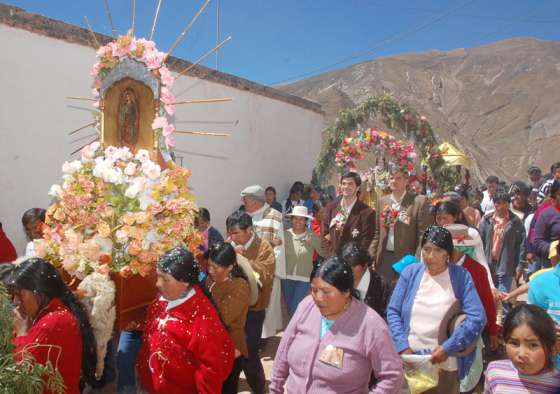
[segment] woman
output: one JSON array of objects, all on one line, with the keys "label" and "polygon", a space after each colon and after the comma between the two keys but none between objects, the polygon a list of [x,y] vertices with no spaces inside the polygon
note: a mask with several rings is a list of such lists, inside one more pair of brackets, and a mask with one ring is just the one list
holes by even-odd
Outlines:
[{"label": "woman", "polygon": [[[448,263],[453,251],[453,240],[449,231],[440,226],[429,226],[424,233],[421,242],[421,264],[411,264],[402,271],[389,303],[387,316],[393,340],[399,354],[429,353],[433,364],[440,364],[439,385],[425,393],[459,393],[459,380],[466,376],[473,362],[475,353],[471,352],[463,356],[458,356],[466,347],[470,347],[479,337],[486,322],[482,305],[468,272],[464,268]],[[466,318],[452,333],[448,338],[444,339],[439,334],[443,326],[444,332],[450,331],[445,316],[458,300]]]},{"label": "woman", "polygon": [[481,214],[479,210],[475,208],[470,205],[470,198],[468,190],[464,188],[460,188],[456,190],[460,198],[459,201],[459,205],[467,225],[474,228],[478,228],[481,220]]},{"label": "woman", "polygon": [[302,198],[304,185],[300,182],[296,181],[291,187],[289,193],[289,197],[285,201],[283,205],[284,223],[284,228],[286,229],[290,228],[291,222],[289,214],[291,214],[294,207],[303,205],[306,203]]},{"label": "woman", "polygon": [[[16,359],[21,359],[27,354],[33,356],[35,362],[42,364],[49,362],[59,371],[66,387],[66,394],[80,393],[80,376],[84,378],[84,383],[94,384],[95,380],[96,358],[95,341],[89,321],[83,307],[63,281],[59,273],[53,266],[38,258],[32,258],[25,261],[15,269],[9,285],[15,307],[14,315],[15,349]],[[45,393],[51,392],[45,389]]]},{"label": "woman", "polygon": [[378,314],[359,300],[353,285],[353,277],[351,267],[339,257],[330,257],[321,264],[315,267],[311,275],[311,294],[302,301],[284,333],[275,358],[269,392],[275,394],[284,393],[285,388],[289,393],[368,393],[368,385],[372,372],[377,380],[378,384],[370,389],[369,393],[400,393],[403,377],[402,364],[392,344],[386,324]]},{"label": "woman", "polygon": [[234,346],[211,300],[207,288],[198,282],[199,269],[192,254],[184,248],[176,247],[163,255],[159,260],[157,266],[157,288],[162,296],[149,307],[145,327],[142,346],[138,358],[138,370],[142,384],[149,393],[220,393],[223,383],[231,371],[234,359]]},{"label": "woman", "polygon": [[510,210],[515,214],[524,222],[527,217],[532,213],[532,208],[529,202],[530,189],[525,183],[521,181],[517,181],[512,184],[510,188],[509,193],[511,197],[511,203]]},{"label": "woman", "polygon": [[284,232],[284,239],[286,262],[286,279],[282,279],[282,288],[287,307],[289,317],[291,318],[295,312],[298,305],[309,293],[309,277],[313,268],[313,256],[315,251],[320,257],[324,255],[319,237],[307,227],[308,221],[312,219],[305,206],[296,206],[288,216],[291,217],[292,227]]},{"label": "woman", "polygon": [[239,376],[248,353],[245,332],[245,326],[250,298],[250,289],[246,275],[237,263],[235,249],[228,243],[219,242],[210,247],[208,268],[209,278],[205,281],[208,288],[235,346],[235,359],[231,373],[224,383],[222,389],[222,393],[238,393]]}]

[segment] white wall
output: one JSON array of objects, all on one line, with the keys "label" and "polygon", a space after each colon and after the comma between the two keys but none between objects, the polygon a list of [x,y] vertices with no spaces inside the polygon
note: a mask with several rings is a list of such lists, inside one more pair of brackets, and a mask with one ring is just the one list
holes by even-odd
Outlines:
[{"label": "white wall", "polygon": [[[71,159],[70,153],[95,137],[72,142],[93,132],[92,128],[68,137],[68,131],[91,122],[90,103],[63,99],[66,95],[91,97],[89,70],[96,59],[93,49],[6,26],[0,24],[0,85],[1,89],[0,127],[0,220],[8,236],[14,243],[19,254],[23,253],[25,242],[20,219],[24,211],[32,207],[47,207],[49,203],[48,191],[51,184],[60,182],[62,162]],[[249,184],[274,185],[283,199],[293,180],[309,181],[320,147],[323,115],[291,104],[204,80],[184,77],[175,82],[174,93],[180,99],[232,97],[234,102],[210,104],[190,104],[178,106],[175,121],[178,130],[222,131],[232,133],[230,138],[177,135],[176,155],[183,157],[183,165],[193,172],[190,182],[199,205],[207,207],[211,212],[215,226],[223,230],[226,216],[240,205],[239,191]]]}]

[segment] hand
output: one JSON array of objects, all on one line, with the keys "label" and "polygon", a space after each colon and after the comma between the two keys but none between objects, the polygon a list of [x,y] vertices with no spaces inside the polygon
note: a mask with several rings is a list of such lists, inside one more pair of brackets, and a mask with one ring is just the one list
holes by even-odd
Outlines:
[{"label": "hand", "polygon": [[236,252],[236,253],[241,254],[245,253],[245,251],[246,251],[244,246],[242,245],[236,245],[234,248]]},{"label": "hand", "polygon": [[282,245],[282,240],[280,239],[273,239],[271,242],[273,246],[278,246]]},{"label": "hand", "polygon": [[330,242],[331,239],[330,234],[328,234],[324,236],[325,240],[329,242]]},{"label": "hand", "polygon": [[430,360],[432,364],[436,364],[444,362],[448,359],[449,356],[442,346],[437,346],[433,351],[431,355],[431,359]]},{"label": "hand", "polygon": [[495,298],[496,298],[501,301],[509,301],[510,296],[511,297],[509,293],[504,292],[500,291],[497,291],[495,294]]},{"label": "hand", "polygon": [[130,321],[125,328],[125,331],[134,331],[139,329],[140,328],[140,324],[135,321]]},{"label": "hand", "polygon": [[498,348],[498,338],[495,334],[494,336],[490,336],[490,348],[493,352],[494,351]]},{"label": "hand", "polygon": [[21,336],[26,335],[28,331],[31,324],[29,317],[22,313],[18,306],[13,310],[13,329],[16,335],[17,336]]}]

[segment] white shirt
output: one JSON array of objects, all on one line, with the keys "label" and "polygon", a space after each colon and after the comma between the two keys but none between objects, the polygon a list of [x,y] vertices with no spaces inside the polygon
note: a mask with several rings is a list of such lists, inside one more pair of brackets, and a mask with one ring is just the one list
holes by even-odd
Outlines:
[{"label": "white shirt", "polygon": [[369,269],[366,269],[366,270],[361,279],[356,289],[359,293],[361,301],[364,301],[368,289],[370,284],[371,276]]},{"label": "white shirt", "polygon": [[[387,251],[394,251],[394,226],[390,226],[388,232],[386,248]],[[403,199],[406,194],[406,190],[401,196],[399,199],[396,199],[392,193],[390,197],[391,205],[392,209],[399,211],[401,210],[401,204]]]},{"label": "white shirt", "polygon": [[489,212],[494,210],[494,204],[493,200],[489,194],[488,190],[487,190],[483,192],[483,198],[480,205],[482,210],[484,214],[489,213]]},{"label": "white shirt", "polygon": [[37,257],[37,255],[35,249],[34,243],[35,242],[31,241],[27,243],[25,251],[25,259]]}]

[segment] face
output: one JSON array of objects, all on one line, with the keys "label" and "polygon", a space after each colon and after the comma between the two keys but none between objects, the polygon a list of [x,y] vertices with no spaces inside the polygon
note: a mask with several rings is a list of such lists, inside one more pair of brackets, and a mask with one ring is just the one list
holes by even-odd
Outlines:
[{"label": "face", "polygon": [[536,183],[540,181],[542,177],[540,174],[536,173],[531,173],[529,176],[530,180],[532,183]]},{"label": "face", "polygon": [[320,278],[315,277],[311,283],[311,292],[313,300],[319,309],[322,315],[328,318],[336,318],[342,313],[351,296],[349,292],[345,293],[341,292],[335,287],[329,284]]},{"label": "face", "polygon": [[225,267],[216,263],[210,259],[208,266],[208,272],[213,281],[219,283],[223,282],[228,279],[231,272],[233,266]]},{"label": "face", "polygon": [[560,168],[559,168],[555,170],[553,174],[553,175],[556,180],[560,180]]},{"label": "face", "polygon": [[267,203],[270,204],[276,200],[276,193],[274,192],[275,191],[269,190],[265,192],[265,198]]},{"label": "face", "polygon": [[463,209],[469,206],[469,200],[467,198],[463,197],[461,197],[460,201],[459,199],[459,204],[462,210]]},{"label": "face", "polygon": [[507,213],[509,209],[509,205],[508,202],[499,200],[501,201],[495,201],[494,204],[496,212],[500,215],[505,216]]},{"label": "face", "polygon": [[301,195],[302,195],[299,189],[290,194],[290,197],[292,201],[297,201],[301,199]]},{"label": "face", "polygon": [[506,343],[506,353],[517,369],[524,374],[533,375],[540,373],[547,365],[547,355],[544,348],[532,329],[528,325],[524,324],[515,328],[512,332],[510,337]]},{"label": "face", "polygon": [[310,192],[310,196],[311,200],[316,201],[318,201],[320,199],[320,195],[318,191],[314,189],[313,188]]},{"label": "face", "polygon": [[357,195],[358,187],[354,179],[352,178],[343,178],[340,185],[341,192],[344,197],[354,197]]},{"label": "face", "polygon": [[25,289],[19,289],[14,292],[13,299],[14,304],[22,315],[23,316],[33,319],[37,314],[40,308],[40,298],[32,291]]},{"label": "face", "polygon": [[42,229],[43,223],[39,220],[34,220],[27,224],[24,228],[24,230],[29,241],[42,238],[43,234],[42,233]]},{"label": "face", "polygon": [[515,193],[512,200],[512,204],[515,209],[521,209],[525,208],[526,204],[526,200],[523,194],[521,193]]},{"label": "face", "polygon": [[295,216],[293,216],[291,222],[292,220],[292,226],[295,233],[300,233],[305,232],[307,225],[307,218],[303,217]]},{"label": "face", "polygon": [[486,183],[487,189],[490,195],[492,195],[497,191],[498,185],[496,182],[488,182]]},{"label": "face", "polygon": [[246,212],[249,213],[255,212],[263,206],[263,204],[260,200],[247,196],[243,197],[242,198],[242,203],[244,204]]},{"label": "face", "polygon": [[228,230],[228,234],[234,243],[238,245],[243,245],[247,243],[251,238],[252,234],[252,230],[250,227],[244,230],[239,228],[239,226],[234,226],[234,227]]},{"label": "face", "polygon": [[205,221],[205,220],[201,218],[197,218],[196,222],[195,223],[199,231],[205,231],[208,227],[209,223]]},{"label": "face", "polygon": [[447,251],[443,249],[428,241],[424,245],[421,251],[421,255],[422,259],[426,266],[430,271],[443,271],[447,265],[449,258]]},{"label": "face", "polygon": [[401,193],[405,191],[408,184],[408,178],[403,172],[399,171],[394,171],[396,172],[391,173],[389,179],[389,185],[390,189],[394,192]]},{"label": "face", "polygon": [[190,286],[186,283],[176,280],[172,275],[158,270],[157,273],[157,277],[156,286],[158,290],[162,297],[169,301],[175,300],[181,297],[188,288]]},{"label": "face", "polygon": [[437,225],[442,226],[454,224],[456,220],[456,218],[452,215],[448,213],[438,212],[436,216],[436,221]]}]

